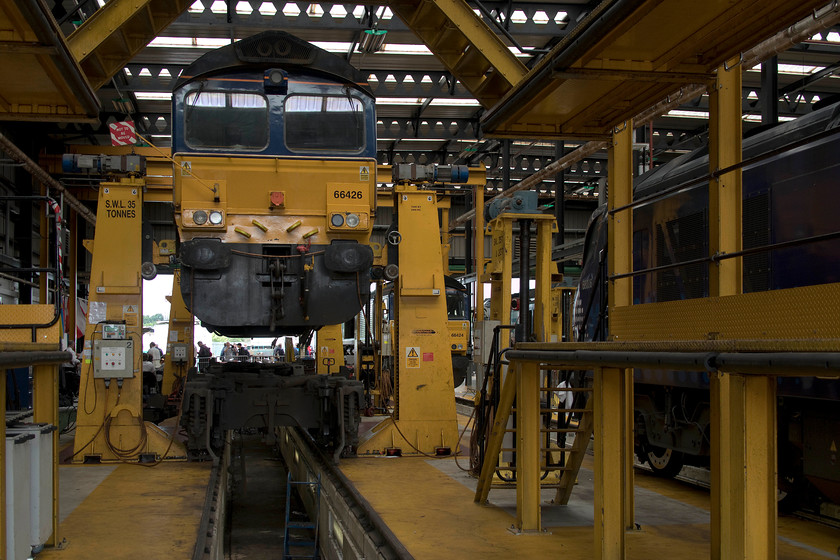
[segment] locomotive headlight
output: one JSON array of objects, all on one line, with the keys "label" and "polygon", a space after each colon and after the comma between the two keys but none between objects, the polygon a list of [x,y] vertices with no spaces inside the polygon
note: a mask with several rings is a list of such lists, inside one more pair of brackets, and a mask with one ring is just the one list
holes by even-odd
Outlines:
[{"label": "locomotive headlight", "polygon": [[360,219],[358,215],[354,213],[348,213],[346,219],[346,223],[348,227],[353,228],[357,227],[360,223]]},{"label": "locomotive headlight", "polygon": [[220,225],[223,220],[223,214],[218,211],[212,211],[209,216],[209,220],[212,225]]},{"label": "locomotive headlight", "polygon": [[343,223],[345,222],[344,217],[340,214],[333,214],[331,217],[331,225],[334,227],[340,227],[345,224]]},{"label": "locomotive headlight", "polygon": [[198,210],[193,213],[193,222],[197,225],[202,225],[206,222],[208,217],[206,212],[202,210]]}]

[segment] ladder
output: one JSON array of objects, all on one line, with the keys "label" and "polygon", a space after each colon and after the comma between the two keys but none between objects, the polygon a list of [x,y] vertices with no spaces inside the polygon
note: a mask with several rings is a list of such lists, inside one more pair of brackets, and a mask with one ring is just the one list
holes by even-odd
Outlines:
[{"label": "ladder", "polygon": [[[292,475],[290,471],[287,476],[285,519],[283,554],[283,560],[289,560],[306,559],[315,560],[319,559],[318,534],[318,523],[320,503],[321,482],[319,473],[317,481],[312,482],[292,480]],[[294,488],[298,488],[302,501],[307,501],[303,493],[304,489],[309,489],[312,493],[313,505],[312,520],[300,521],[292,521],[291,516],[291,505]]]},{"label": "ladder", "polygon": [[[559,472],[559,476],[550,482],[546,480],[539,485],[543,489],[556,489],[555,504],[567,504],[593,432],[591,387],[562,387],[550,386],[546,383],[540,390],[544,395],[540,409],[544,423],[541,431],[545,447],[542,447],[543,465],[541,469],[544,473]],[[503,439],[506,434],[511,434],[515,443],[515,428],[507,428],[508,420],[516,410],[516,385],[514,381],[515,374],[510,371],[502,386],[500,398],[500,403],[511,403],[512,406],[500,406],[496,413],[492,432],[485,448],[513,454],[513,464],[505,466],[499,464],[500,453],[488,453],[483,460],[492,463],[492,468],[482,464],[475,497],[477,503],[486,503],[491,488],[516,488],[512,479],[516,476],[516,447],[503,447]],[[552,397],[555,393],[576,395],[571,404],[564,404],[562,397],[555,407]],[[549,438],[550,434],[563,434],[562,444],[550,445]],[[495,477],[505,480],[505,473],[510,473],[509,484],[492,484]],[[565,434],[574,434],[574,442],[570,445],[565,444]],[[568,422],[574,413],[580,418],[576,426]],[[585,406],[575,405],[585,395],[589,396]],[[562,458],[558,464],[553,461],[552,456],[559,452]]]}]

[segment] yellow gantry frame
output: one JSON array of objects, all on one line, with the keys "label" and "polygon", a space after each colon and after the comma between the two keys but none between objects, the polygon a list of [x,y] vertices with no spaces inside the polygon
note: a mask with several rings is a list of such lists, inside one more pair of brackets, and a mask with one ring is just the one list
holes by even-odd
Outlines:
[{"label": "yellow gantry frame", "polygon": [[[83,355],[73,461],[83,462],[86,456],[94,456],[105,462],[139,459],[139,454],[153,454],[158,457],[186,459],[186,451],[180,443],[172,442],[167,434],[153,424],[144,422],[142,407],[142,325],[141,232],[143,179],[128,178],[117,182],[103,182],[100,187],[97,227],[93,244],[86,245],[92,249],[90,308]],[[107,385],[104,379],[94,378],[93,357],[94,339],[102,339],[101,321],[125,323],[127,339],[133,341],[133,376],[120,383],[112,379]],[[119,455],[113,449],[129,449],[137,445],[136,453]]]},{"label": "yellow gantry frame", "polygon": [[439,237],[438,208],[435,191],[422,191],[411,185],[395,185],[394,190],[396,212],[401,239],[398,246],[400,272],[394,287],[396,317],[391,335],[395,372],[394,392],[396,401],[394,414],[373,428],[358,446],[358,454],[381,454],[390,448],[400,448],[404,455],[435,453],[437,448],[449,448],[456,453],[458,434],[455,408],[451,353],[448,336],[445,288]]}]

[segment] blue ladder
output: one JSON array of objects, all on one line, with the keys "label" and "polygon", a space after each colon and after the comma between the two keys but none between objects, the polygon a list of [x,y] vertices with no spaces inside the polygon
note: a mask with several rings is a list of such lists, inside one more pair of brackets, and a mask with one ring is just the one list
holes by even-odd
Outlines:
[{"label": "blue ladder", "polygon": [[[320,494],[321,490],[320,473],[317,481],[313,482],[292,480],[290,471],[287,476],[287,480],[283,560],[295,560],[300,559],[315,560],[319,559],[318,538],[318,522],[320,503]],[[313,492],[314,504],[313,521],[291,521],[292,488],[299,487],[299,493],[303,491],[302,485],[308,487]],[[304,531],[312,531],[312,540],[296,538],[292,533],[293,530]]]}]

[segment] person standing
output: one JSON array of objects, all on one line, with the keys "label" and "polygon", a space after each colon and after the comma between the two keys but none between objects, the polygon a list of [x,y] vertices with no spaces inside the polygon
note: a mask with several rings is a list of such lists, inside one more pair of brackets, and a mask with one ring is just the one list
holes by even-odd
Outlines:
[{"label": "person standing", "polygon": [[162,352],[155,342],[150,342],[150,347],[148,352],[152,365],[158,391],[160,391],[163,378],[163,354]]},{"label": "person standing", "polygon": [[199,341],[198,343],[199,349],[197,353],[198,359],[198,368],[200,372],[205,373],[209,364],[210,359],[212,356],[212,352],[210,348],[203,343],[204,342]]},{"label": "person standing", "polygon": [[228,362],[234,361],[236,356],[236,352],[233,346],[230,342],[225,342],[225,344],[222,352],[223,354],[223,361]]}]

